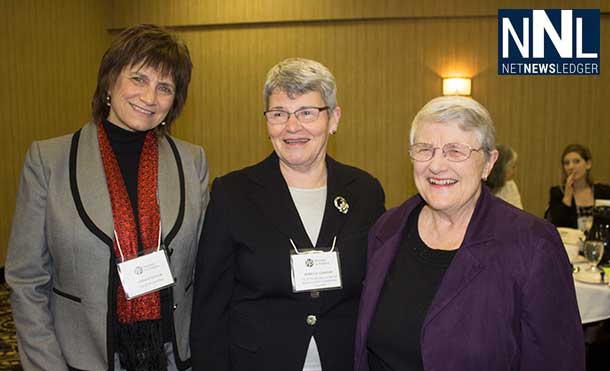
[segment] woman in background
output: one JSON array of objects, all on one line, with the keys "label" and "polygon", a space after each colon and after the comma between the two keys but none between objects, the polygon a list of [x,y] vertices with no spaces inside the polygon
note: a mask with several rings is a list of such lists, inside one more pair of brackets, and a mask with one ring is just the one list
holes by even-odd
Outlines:
[{"label": "woman in background", "polygon": [[518,158],[517,154],[513,149],[506,145],[498,144],[496,148],[498,152],[498,158],[491,172],[485,181],[485,183],[490,189],[495,196],[500,198],[518,208],[523,209],[521,198],[518,188],[513,178],[516,166],[517,158]]},{"label": "woman in background", "polygon": [[546,218],[558,227],[577,228],[587,233],[591,226],[595,199],[610,199],[610,186],[599,183],[594,183],[591,173],[592,165],[592,158],[590,150],[586,146],[579,144],[571,144],[566,147],[561,155],[562,169],[562,185],[551,187],[550,192],[549,206],[545,214]]},{"label": "woman in background", "polygon": [[[32,143],[27,154],[21,177],[6,263],[6,279],[12,290],[11,301],[22,365],[25,371],[106,370],[151,371],[188,369],[190,362],[188,337],[191,310],[193,266],[208,198],[207,162],[202,148],[170,137],[169,129],[184,107],[193,66],[186,45],[162,28],[152,25],[139,25],[124,30],[114,41],[101,60],[93,103],[93,120],[74,134]],[[153,267],[169,268],[162,277],[173,282],[136,290],[127,273],[133,272],[154,278],[158,272]],[[136,264],[135,268],[119,270],[119,264]],[[155,259],[145,265],[142,259]]]}]

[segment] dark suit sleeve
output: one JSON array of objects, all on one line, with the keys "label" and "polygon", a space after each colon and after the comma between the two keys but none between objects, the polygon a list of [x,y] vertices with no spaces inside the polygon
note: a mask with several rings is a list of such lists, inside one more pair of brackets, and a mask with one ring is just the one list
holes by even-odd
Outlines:
[{"label": "dark suit sleeve", "polygon": [[195,273],[191,327],[191,343],[192,365],[193,371],[226,371],[230,369],[229,354],[229,304],[232,294],[234,270],[234,255],[227,215],[229,204],[225,199],[223,192],[223,185],[220,179],[216,179],[212,186],[211,198],[207,211],[198,250]]},{"label": "dark suit sleeve", "polygon": [[521,325],[521,362],[519,370],[524,371],[547,370],[562,371],[585,370],[584,341],[577,304],[571,268],[561,241],[556,231],[547,230],[544,236],[539,238],[535,246],[531,246],[532,256],[525,283],[522,288],[523,312],[520,317]]},{"label": "dark suit sleeve", "polygon": [[565,227],[576,228],[577,226],[575,205],[569,206],[565,205],[562,200],[564,195],[560,188],[556,186],[550,189],[549,206],[545,214],[547,220],[548,220],[557,227]]}]

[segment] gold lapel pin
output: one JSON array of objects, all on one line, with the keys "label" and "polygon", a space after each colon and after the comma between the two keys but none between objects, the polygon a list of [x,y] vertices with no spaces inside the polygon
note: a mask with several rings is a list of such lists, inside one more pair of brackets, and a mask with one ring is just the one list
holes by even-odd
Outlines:
[{"label": "gold lapel pin", "polygon": [[334,200],[334,205],[340,213],[345,214],[347,214],[349,209],[349,205],[345,198],[341,196],[337,196]]}]

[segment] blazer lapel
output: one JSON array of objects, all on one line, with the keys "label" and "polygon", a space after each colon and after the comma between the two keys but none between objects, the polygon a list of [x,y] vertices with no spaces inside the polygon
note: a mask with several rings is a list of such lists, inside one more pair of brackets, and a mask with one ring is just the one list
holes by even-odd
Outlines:
[{"label": "blazer lapel", "polygon": [[107,184],[102,162],[97,136],[97,125],[90,123],[82,128],[78,148],[76,166],[76,177],[80,198],[85,211],[93,223],[105,234],[112,240],[114,227],[110,198],[106,184]]},{"label": "blazer lapel", "polygon": [[279,158],[273,153],[262,162],[250,168],[247,172],[249,177],[257,185],[251,188],[249,198],[256,206],[269,224],[275,228],[288,239],[292,239],[298,249],[313,249],[313,245],[308,237],[299,215],[294,204],[287,185],[279,169]]},{"label": "blazer lapel", "polygon": [[422,328],[422,333],[434,318],[471,283],[478,274],[486,268],[484,262],[495,253],[487,243],[494,238],[489,224],[493,224],[489,208],[491,195],[485,186],[482,186],[481,194],[478,200],[470,222],[467,228],[463,242],[442,280],[437,292],[429,309]]},{"label": "blazer lapel", "polygon": [[445,274],[426,316],[422,329],[424,331],[429,324],[455,297],[459,295],[462,290],[469,285],[478,274],[482,271],[484,267],[472,254],[468,248],[462,247],[455,257],[454,260]]},{"label": "blazer lapel", "polygon": [[366,353],[366,343],[370,324],[375,313],[381,291],[385,282],[387,274],[399,248],[405,226],[409,215],[415,206],[421,202],[420,196],[414,196],[397,208],[386,212],[377,222],[369,236],[369,242],[366,274],[360,302],[356,336],[356,358],[355,363],[358,370]]},{"label": "blazer lapel", "polygon": [[[89,124],[82,129],[78,147],[76,166],[76,176],[78,187],[78,195],[81,199],[84,210],[95,226],[111,240],[114,240],[114,226],[110,198],[98,143],[97,134],[97,125]],[[181,187],[179,174],[175,157],[167,140],[163,138],[159,140],[158,189],[158,199],[161,217],[162,235],[164,239],[175,226],[180,208]]]},{"label": "blazer lapel", "polygon": [[[316,246],[318,248],[328,249],[332,245],[334,237],[339,238],[342,227],[351,216],[357,206],[357,201],[349,190],[349,185],[354,179],[354,175],[346,173],[342,171],[341,165],[327,155],[326,157],[327,169],[327,196],[324,214],[318,239]],[[335,199],[342,196],[350,206],[347,213],[341,213],[335,205]]]},{"label": "blazer lapel", "polygon": [[177,167],[176,160],[167,138],[159,138],[158,146],[159,150],[158,177],[158,186],[157,195],[160,211],[161,218],[162,240],[165,241],[167,236],[174,227],[178,219],[178,214],[180,209],[181,199],[181,192],[180,175]]}]

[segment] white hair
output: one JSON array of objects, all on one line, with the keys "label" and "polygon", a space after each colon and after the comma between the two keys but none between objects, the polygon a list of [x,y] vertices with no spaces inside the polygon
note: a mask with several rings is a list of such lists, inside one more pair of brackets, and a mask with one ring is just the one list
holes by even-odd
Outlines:
[{"label": "white hair", "polygon": [[413,119],[411,127],[409,141],[410,145],[414,144],[415,134],[422,123],[446,123],[455,122],[462,130],[469,131],[474,131],[487,158],[490,152],[495,149],[495,130],[493,122],[487,109],[475,100],[471,98],[456,96],[441,96],[433,99],[423,106]]}]

